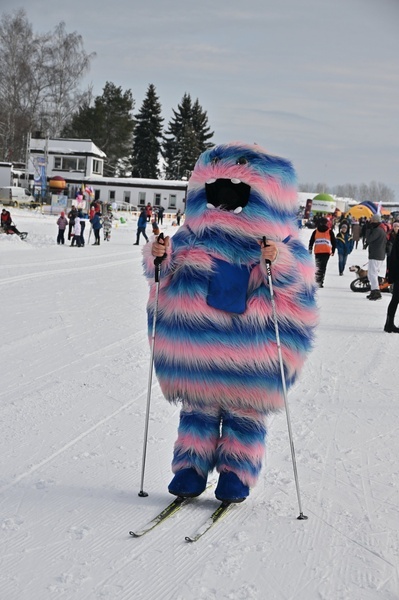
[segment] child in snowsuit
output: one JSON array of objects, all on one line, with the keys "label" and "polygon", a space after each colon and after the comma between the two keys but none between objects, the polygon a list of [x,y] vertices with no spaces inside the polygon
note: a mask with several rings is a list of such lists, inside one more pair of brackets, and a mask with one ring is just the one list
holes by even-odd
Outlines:
[{"label": "child in snowsuit", "polygon": [[76,214],[74,221],[73,231],[73,235],[72,240],[70,245],[73,246],[81,247],[81,224],[80,217]]},{"label": "child in snowsuit", "polygon": [[111,237],[112,223],[113,216],[109,213],[107,213],[107,214],[103,216],[103,221],[104,237],[104,241],[110,241]]},{"label": "child in snowsuit", "polygon": [[[172,469],[175,475],[168,487],[171,494],[187,497],[199,495],[205,490],[208,473],[216,468],[220,476],[214,495],[222,501],[239,502],[246,498],[258,479],[262,464],[266,432],[266,415],[284,407],[284,398],[265,259],[272,261],[273,286],[287,387],[294,383],[312,343],[313,331],[317,321],[313,261],[299,239],[296,223],[297,201],[294,170],[288,161],[268,154],[257,145],[231,144],[213,147],[199,157],[189,182],[185,221],[173,237],[148,244],[144,249],[144,267],[151,287],[148,309],[149,334],[152,330],[156,284],[154,280],[154,258],[167,253],[161,265],[154,362],[161,389],[169,402],[182,402],[178,435],[174,450]],[[263,235],[270,246],[263,247]]]}]

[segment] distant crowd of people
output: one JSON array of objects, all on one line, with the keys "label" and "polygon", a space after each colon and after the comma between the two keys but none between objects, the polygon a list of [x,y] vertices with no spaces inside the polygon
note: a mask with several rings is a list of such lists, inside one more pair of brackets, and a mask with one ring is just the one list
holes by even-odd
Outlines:
[{"label": "distant crowd of people", "polygon": [[[309,252],[315,254],[316,274],[316,283],[320,288],[324,287],[324,283],[327,265],[331,256],[338,252],[338,270],[341,277],[344,272],[348,256],[361,240],[363,249],[368,251],[368,279],[370,283],[370,292],[367,296],[367,300],[374,301],[382,298],[380,287],[380,274],[384,273],[384,277],[392,286],[392,298],[387,310],[387,319],[384,329],[387,332],[399,333],[399,329],[394,324],[394,319],[399,301],[399,221],[388,218],[383,219],[379,213],[371,215],[369,219],[363,217],[359,220],[353,219],[350,215],[346,217],[344,215],[336,222],[332,216],[320,216],[315,219],[316,227],[309,240]],[[335,236],[334,229],[338,225],[338,232]]]}]

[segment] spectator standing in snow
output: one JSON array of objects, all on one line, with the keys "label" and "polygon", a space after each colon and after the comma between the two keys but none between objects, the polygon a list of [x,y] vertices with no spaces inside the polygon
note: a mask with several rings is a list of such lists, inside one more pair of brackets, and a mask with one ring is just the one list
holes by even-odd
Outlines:
[{"label": "spectator standing in snow", "polygon": [[59,246],[60,244],[64,245],[65,241],[65,230],[68,224],[68,220],[65,216],[65,212],[61,211],[60,216],[57,221],[58,228],[57,243]]},{"label": "spectator standing in snow", "polygon": [[99,211],[95,213],[92,218],[91,221],[92,228],[94,233],[95,241],[92,245],[100,245],[100,230],[102,227],[102,225]]},{"label": "spectator standing in snow", "polygon": [[81,247],[81,224],[80,219],[78,215],[77,214],[74,220],[73,233],[73,237],[70,245],[73,246]]},{"label": "spectator standing in snow", "polygon": [[314,247],[316,267],[316,272],[315,279],[319,287],[324,287],[324,280],[327,266],[330,256],[334,255],[336,247],[336,241],[335,236],[331,229],[328,226],[326,217],[320,217],[317,221],[317,227],[313,232],[309,241],[309,253],[312,253]]},{"label": "spectator standing in snow", "polygon": [[[388,271],[387,275],[389,283],[393,284],[393,290],[392,297],[387,309],[387,319],[384,327],[384,331],[390,333],[392,332],[399,333],[399,328],[394,325],[394,320],[399,301],[399,236],[398,232],[395,236],[390,254],[388,258]],[[398,227],[399,223],[397,223]]]},{"label": "spectator standing in snow", "polygon": [[83,213],[81,209],[79,209],[78,212],[78,216],[80,220],[80,225],[81,229],[80,240],[81,246],[84,247],[85,245],[84,233],[86,224],[85,217],[84,219]]},{"label": "spectator standing in snow", "polygon": [[113,214],[109,212],[103,216],[103,221],[104,237],[104,241],[110,241],[111,237],[112,224]]},{"label": "spectator standing in snow", "polygon": [[348,227],[344,222],[340,227],[339,233],[336,237],[336,248],[338,253],[338,257],[339,275],[342,276],[344,272],[347,260],[348,255],[352,252],[353,248],[353,240],[352,236],[348,233]]},{"label": "spectator standing in snow", "polygon": [[72,230],[74,223],[75,218],[77,215],[77,210],[75,206],[72,206],[71,209],[68,214],[69,223],[68,236],[68,240],[71,240],[72,234]]},{"label": "spectator standing in snow", "polygon": [[139,245],[140,234],[142,234],[146,241],[146,242],[150,241],[146,233],[147,217],[146,210],[143,208],[140,213],[138,220],[137,227],[137,234],[136,241],[133,245]]},{"label": "spectator standing in snow", "polygon": [[181,219],[182,213],[181,215],[181,211],[179,208],[178,211],[176,213],[176,218],[177,226],[180,226]]},{"label": "spectator standing in snow", "polygon": [[392,229],[389,233],[388,236],[386,249],[387,261],[387,263],[392,250],[394,242],[399,232],[399,221],[395,221],[392,225]]},{"label": "spectator standing in snow", "polygon": [[153,210],[151,205],[152,204],[148,203],[145,210],[146,218],[147,222],[150,222],[151,220]]},{"label": "spectator standing in snow", "polygon": [[367,296],[368,299],[374,301],[382,298],[379,286],[379,281],[378,277],[385,260],[387,239],[385,230],[381,225],[381,216],[378,214],[373,214],[368,225],[366,233],[366,246],[368,249],[368,278],[370,282],[371,292]]},{"label": "spectator standing in snow", "polygon": [[157,217],[158,223],[162,225],[163,224],[164,210],[165,210],[164,207],[160,206],[159,205],[157,213]]}]

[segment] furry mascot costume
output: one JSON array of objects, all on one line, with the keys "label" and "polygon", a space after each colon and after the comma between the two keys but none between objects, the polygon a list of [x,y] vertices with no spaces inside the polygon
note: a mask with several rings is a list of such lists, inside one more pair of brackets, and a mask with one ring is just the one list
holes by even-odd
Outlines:
[{"label": "furry mascot costume", "polygon": [[157,376],[164,395],[169,401],[182,403],[177,440],[174,447],[172,470],[175,475],[169,486],[170,493],[186,497],[197,496],[205,490],[208,473],[215,468],[220,473],[215,495],[221,501],[239,502],[245,499],[256,482],[261,469],[266,435],[265,415],[284,407],[284,398],[275,329],[262,240],[264,235],[273,248],[272,273],[274,295],[287,388],[294,383],[310,349],[317,319],[313,261],[304,245],[298,240],[296,179],[292,165],[286,160],[266,153],[260,146],[234,143],[212,147],[199,157],[189,182],[184,223],[173,237],[144,247],[144,269],[151,286],[148,308],[149,332],[152,328],[155,292],[154,275],[154,256],[166,255],[161,267],[154,362]]}]

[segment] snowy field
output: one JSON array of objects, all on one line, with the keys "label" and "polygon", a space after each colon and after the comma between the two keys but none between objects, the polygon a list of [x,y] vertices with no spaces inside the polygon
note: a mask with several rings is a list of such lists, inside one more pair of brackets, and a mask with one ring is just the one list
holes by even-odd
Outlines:
[{"label": "snowy field", "polygon": [[[324,289],[317,291],[321,315],[315,348],[289,398],[303,508],[308,521],[297,521],[298,509],[285,416],[283,412],[271,419],[266,462],[258,485],[244,504],[237,506],[195,545],[184,541],[217,505],[211,490],[143,538],[133,539],[128,532],[146,522],[173,498],[166,492],[179,411],[166,403],[154,378],[145,483],[148,498],[138,498],[149,365],[149,350],[146,333],[147,284],[141,272],[141,249],[135,245],[135,220],[113,229],[111,242],[79,249],[55,245],[57,218],[11,209],[17,227],[30,233],[25,242],[14,236],[0,235],[1,345],[0,349],[1,443],[1,522],[0,600],[399,600],[399,417],[398,372],[399,336],[383,332],[389,293],[376,303],[349,289],[352,273],[338,277],[337,256],[330,260]],[[355,250],[347,264],[365,264],[367,251]],[[306,244],[311,232],[304,230],[301,234]],[[175,231],[169,222],[166,233]]]}]

